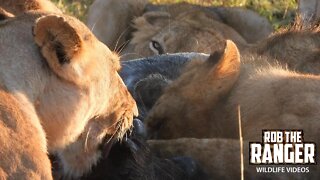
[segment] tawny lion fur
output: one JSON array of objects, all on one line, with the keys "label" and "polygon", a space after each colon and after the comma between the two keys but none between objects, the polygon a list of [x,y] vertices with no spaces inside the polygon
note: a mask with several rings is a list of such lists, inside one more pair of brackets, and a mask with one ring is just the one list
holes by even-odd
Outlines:
[{"label": "tawny lion fur", "polygon": [[162,139],[170,139],[182,137],[209,138],[213,137],[232,138],[238,138],[238,126],[237,107],[240,106],[241,110],[243,125],[243,135],[245,140],[252,141],[260,140],[261,129],[302,129],[306,131],[305,138],[311,141],[319,142],[318,122],[319,112],[319,97],[320,77],[316,75],[301,74],[290,71],[279,66],[270,64],[266,59],[253,56],[242,56],[240,61],[240,55],[234,43],[227,41],[227,45],[225,51],[221,53],[216,52],[206,61],[199,61],[193,64],[176,80],[169,86],[155,104],[148,116],[146,120],[146,125],[151,137]]},{"label": "tawny lion fur", "polygon": [[[232,39],[243,50],[247,45],[246,40],[237,32],[229,26],[213,19],[212,15],[201,10],[196,9],[194,10],[190,10],[173,17],[169,13],[163,12],[152,12],[146,13],[141,17],[134,20],[134,27],[138,30],[133,33],[133,37],[128,46],[124,49],[123,54],[130,53],[135,53],[136,56],[141,56],[145,57],[157,54],[181,52],[197,52],[208,53],[220,50],[224,43],[225,39]],[[152,41],[158,42],[161,47],[162,51],[152,48]]]},{"label": "tawny lion fur", "polygon": [[[320,143],[319,122],[320,77],[316,75],[297,73],[284,68],[279,65],[268,62],[266,58],[253,55],[245,55],[241,57],[234,43],[227,41],[225,51],[212,54],[207,61],[200,60],[192,62],[186,69],[184,73],[167,88],[151,110],[145,122],[149,136],[153,139],[165,139],[148,141],[153,150],[160,153],[164,157],[170,157],[178,155],[186,155],[195,158],[210,175],[211,179],[240,179],[240,160],[238,122],[238,106],[240,110],[244,143],[245,178],[251,179],[270,178],[284,179],[319,178],[319,166],[310,166],[310,174],[262,174],[256,173],[255,166],[248,166],[248,142],[261,142],[263,129],[300,129],[304,131],[304,141]],[[188,136],[192,139],[180,139]]]},{"label": "tawny lion fur", "polygon": [[[266,37],[273,31],[268,21],[257,14],[249,10],[238,8],[226,8],[220,7],[216,8],[210,8],[184,3],[168,5],[154,5],[148,4],[147,0],[141,0],[137,1],[129,0],[98,0],[93,3],[89,10],[87,24],[100,39],[109,46],[120,52],[122,56],[122,60],[144,57],[157,54],[180,52],[196,52],[209,53],[224,47],[223,46],[225,39],[231,39],[238,45],[240,49],[245,49],[248,43],[254,43]],[[160,50],[152,46],[152,42],[158,43]]]},{"label": "tawny lion fur", "polygon": [[57,153],[63,165],[63,176],[76,178],[90,171],[91,167],[97,162],[101,155],[99,148],[100,144],[104,140],[121,138],[126,131],[131,128],[133,116],[137,114],[136,104],[127,90],[117,72],[120,68],[118,56],[113,53],[90,32],[86,26],[76,19],[65,15],[48,14],[44,13],[31,12],[0,23],[0,95],[2,100],[0,108],[1,115],[0,128],[0,140],[1,144],[0,153],[0,176],[15,179],[52,179],[50,166],[47,153]]},{"label": "tawny lion fur", "polygon": [[27,113],[18,107],[21,106],[16,98],[11,94],[0,88],[0,131],[1,129],[0,138],[1,149],[0,152],[0,180],[7,179],[51,179],[50,162],[46,154],[47,150],[45,146],[41,142],[45,141],[43,131],[30,122],[30,118]]},{"label": "tawny lion fur", "polygon": [[250,48],[251,53],[256,53],[259,55],[269,56],[268,61],[275,63],[279,63],[284,66],[286,66],[291,70],[303,73],[320,74],[320,24],[316,21],[312,21],[305,23],[306,20],[299,15],[291,26],[281,29],[256,45]]}]

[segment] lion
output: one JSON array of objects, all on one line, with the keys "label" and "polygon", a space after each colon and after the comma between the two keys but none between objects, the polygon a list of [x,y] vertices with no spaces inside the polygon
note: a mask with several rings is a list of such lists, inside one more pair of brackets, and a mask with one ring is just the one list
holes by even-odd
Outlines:
[{"label": "lion", "polygon": [[279,63],[286,67],[290,69],[302,73],[320,74],[320,63],[319,59],[320,51],[320,24],[316,21],[306,23],[302,16],[303,15],[298,15],[292,25],[288,27],[280,29],[278,32],[274,33],[269,37],[257,44],[248,49],[251,53],[255,53],[259,55],[262,55],[270,57],[268,60],[272,63]]},{"label": "lion", "polygon": [[319,124],[319,91],[320,79],[318,75],[304,74],[291,71],[284,67],[268,62],[267,57],[251,55],[240,55],[236,45],[228,40],[224,51],[213,53],[206,61],[200,60],[191,62],[185,69],[183,73],[164,90],[164,94],[158,99],[145,120],[148,134],[151,139],[149,143],[153,150],[168,158],[173,156],[180,155],[190,156],[199,162],[212,179],[236,179],[240,177],[240,162],[238,122],[239,116],[242,123],[242,130],[244,142],[245,177],[250,179],[271,178],[293,179],[306,178],[319,178],[319,166],[310,166],[310,174],[280,174],[268,175],[256,173],[254,166],[248,166],[248,152],[249,142],[261,142],[262,129],[299,129],[304,130],[304,137],[305,141],[320,143],[318,128]]},{"label": "lion", "polygon": [[[0,162],[0,179],[18,179],[23,177],[25,179],[51,179],[50,162],[46,154],[46,148],[41,142],[45,141],[42,131],[36,126],[31,123],[27,113],[20,108],[21,105],[15,96],[1,88],[0,91],[0,127],[1,131],[0,136],[0,142],[1,146],[0,155],[1,155]],[[35,156],[30,156],[32,154]]]},{"label": "lion", "polygon": [[228,40],[224,52],[215,52],[206,61],[198,60],[189,65],[181,75],[165,89],[163,94],[156,102],[149,113],[145,121],[148,134],[150,138],[157,139],[171,139],[184,137],[205,138],[238,138],[238,105],[241,110],[241,116],[243,127],[243,136],[244,140],[253,141],[258,141],[262,129],[301,129],[306,130],[305,138],[311,141],[319,142],[319,135],[317,129],[319,112],[318,108],[319,88],[320,79],[317,75],[304,74],[300,74],[270,63],[263,56],[259,57],[252,55],[242,56],[240,62],[240,55],[236,46],[233,42]]},{"label": "lion", "polygon": [[[268,21],[252,11],[240,8],[210,7],[205,7],[183,3],[168,5],[159,5],[157,6],[148,4],[147,1],[141,1],[120,0],[122,1],[109,0],[105,1],[101,0],[96,0],[90,8],[88,14],[87,24],[100,39],[109,46],[121,52],[121,60],[125,60],[166,53],[183,52],[196,52],[209,53],[223,48],[224,39],[231,39],[238,45],[240,49],[245,49],[250,45],[247,43],[254,43],[268,36],[272,31],[271,25]],[[113,21],[115,17],[119,21]]]},{"label": "lion", "polygon": [[60,9],[59,9],[49,0],[0,0],[0,8],[4,9],[5,10],[12,15],[17,16],[21,15],[26,12],[31,11],[37,10],[44,11],[59,13],[62,13]]},{"label": "lion", "polygon": [[67,178],[77,178],[89,172],[101,157],[100,144],[104,143],[111,146],[114,141],[122,138],[126,131],[132,128],[133,117],[138,115],[136,104],[124,84],[118,73],[120,68],[119,57],[97,39],[85,25],[75,18],[61,14],[38,12],[29,12],[1,22],[0,41],[0,77],[1,101],[0,141],[2,145],[0,149],[1,157],[9,157],[0,159],[0,176],[11,179],[52,179],[51,170],[47,153],[57,154],[63,166],[61,174]]},{"label": "lion", "polygon": [[109,47],[115,50],[125,43],[129,35],[133,30],[130,24],[134,17],[138,17],[142,15],[145,7],[147,3],[147,0],[95,0],[88,10],[86,23],[88,26],[96,36],[99,39]]}]

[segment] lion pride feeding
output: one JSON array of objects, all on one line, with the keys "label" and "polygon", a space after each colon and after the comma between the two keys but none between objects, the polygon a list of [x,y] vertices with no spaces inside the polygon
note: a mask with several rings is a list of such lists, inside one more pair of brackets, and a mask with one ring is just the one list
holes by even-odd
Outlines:
[{"label": "lion pride feeding", "polygon": [[[130,133],[133,128],[133,117],[138,115],[135,101],[128,91],[118,73],[120,69],[119,57],[95,37],[85,25],[75,18],[62,14],[49,0],[26,0],[8,1],[0,0],[0,10],[1,15],[0,30],[0,179],[84,179],[91,178],[130,179],[197,179],[202,174],[202,179],[225,178],[239,178],[239,158],[237,110],[239,104],[243,123],[245,146],[250,141],[260,139],[261,128],[290,128],[306,130],[305,138],[319,143],[318,122],[319,89],[320,81],[317,75],[302,73],[307,72],[317,73],[317,66],[310,65],[314,68],[309,71],[310,61],[316,60],[318,51],[313,51],[313,47],[317,47],[318,32],[307,31],[306,35],[312,34],[313,45],[303,47],[312,52],[303,56],[289,55],[275,50],[289,48],[285,43],[268,39],[250,49],[258,51],[251,54],[245,54],[242,50],[252,46],[247,43],[259,42],[271,32],[270,24],[258,15],[242,9],[221,7],[212,9],[188,4],[181,4],[169,6],[145,6],[143,0],[131,1],[143,6],[135,10],[140,12],[120,11],[115,7],[110,11],[103,11],[115,15],[110,23],[120,23],[121,28],[104,37],[113,42],[120,39],[120,45],[126,41],[122,37],[122,26],[133,20],[132,14],[139,16],[129,28],[135,28],[136,32],[131,32],[132,38],[124,53],[131,52],[144,56],[181,51],[195,51],[213,54],[208,58],[200,53],[187,63],[165,68],[158,66],[159,74],[173,69],[173,79],[164,79],[160,76],[147,77],[146,81],[161,80],[166,82],[156,86],[151,86],[157,95],[151,97],[148,106],[153,106],[146,119],[149,136],[153,138],[162,138],[171,140],[151,140],[147,145],[143,136],[135,137]],[[278,177],[258,175],[246,165],[246,172],[250,179]],[[61,168],[55,169],[50,163],[48,154],[55,155]],[[141,86],[133,86],[134,90],[148,96],[150,91],[142,91],[138,88],[150,88],[137,79]],[[302,68],[296,68],[296,60],[310,56],[315,57],[303,59]],[[139,74],[130,69],[129,79],[133,79]],[[319,178],[318,166],[315,171],[309,174],[314,178]],[[291,174],[280,177],[300,178],[305,176]],[[245,22],[257,25],[245,27],[238,25]],[[17,2],[32,2],[24,8]],[[282,66],[288,65],[285,61],[288,57],[290,71]],[[201,139],[178,139],[181,137],[196,137]],[[274,35],[277,41],[286,34]],[[175,158],[182,155],[192,156],[189,158]],[[298,53],[304,53],[297,43]],[[123,1],[104,0],[109,2],[118,3]],[[288,37],[298,37],[295,32]],[[255,24],[256,20],[262,20],[262,23]],[[145,74],[139,65],[141,75]],[[50,10],[50,14],[40,10]],[[226,168],[233,172],[227,174]],[[227,150],[222,152],[221,145]],[[180,69],[186,64],[181,74]],[[158,63],[150,64],[150,68]],[[153,155],[161,154],[160,158]],[[301,72],[294,72],[295,68]]]},{"label": "lion pride feeding", "polygon": [[[212,54],[206,61],[201,60],[195,61],[187,67],[181,75],[166,88],[149,113],[145,121],[149,137],[153,139],[160,139],[161,141],[154,140],[150,142],[154,150],[161,153],[165,158],[179,154],[188,155],[198,160],[205,170],[213,177],[236,179],[240,178],[239,169],[239,163],[235,163],[240,155],[239,149],[239,142],[234,140],[239,138],[238,118],[241,117],[244,146],[244,156],[248,157],[249,142],[260,142],[262,130],[271,129],[282,129],[303,130],[305,140],[319,144],[319,121],[320,77],[316,75],[298,73],[282,67],[278,64],[269,63],[266,57],[261,57],[252,54],[240,56],[238,49],[233,42],[227,41],[225,51]],[[319,166],[310,165],[310,174],[275,174],[265,175],[257,173],[254,167],[250,165],[245,157],[245,175],[250,179],[265,178],[302,179],[300,178],[319,179]],[[228,151],[222,147],[221,142],[216,142],[217,138],[222,139]],[[223,161],[224,165],[218,165],[213,162]],[[232,174],[226,173],[226,169],[231,170]],[[212,152],[214,152],[219,155],[213,157]],[[186,137],[191,139],[180,140]],[[315,156],[319,159],[319,153]],[[199,148],[200,144],[204,148]]]}]

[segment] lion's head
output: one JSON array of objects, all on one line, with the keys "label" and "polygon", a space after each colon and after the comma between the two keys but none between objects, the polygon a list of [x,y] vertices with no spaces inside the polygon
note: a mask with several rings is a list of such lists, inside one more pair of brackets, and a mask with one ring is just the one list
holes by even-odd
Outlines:
[{"label": "lion's head", "polygon": [[[166,139],[171,139],[183,137],[195,137],[197,138],[221,136],[220,130],[226,132],[233,130],[231,127],[234,123],[224,122],[221,115],[221,122],[212,120],[215,116],[215,111],[220,114],[224,114],[221,105],[233,87],[239,76],[240,62],[240,56],[238,50],[233,42],[228,40],[224,51],[217,51],[211,55],[206,61],[200,60],[193,60],[188,64],[181,75],[168,86],[152,108],[145,120],[148,134],[151,138]],[[224,125],[226,123],[231,128],[226,129]]]},{"label": "lion's head", "polygon": [[[0,81],[4,88],[13,93],[20,101],[23,109],[32,117],[39,117],[32,123],[40,123],[45,133],[49,152],[57,152],[64,166],[64,175],[76,177],[89,171],[92,165],[96,163],[100,156],[99,147],[102,141],[111,141],[122,138],[123,134],[132,127],[133,116],[137,115],[137,106],[118,74],[120,67],[118,56],[112,52],[92,34],[88,28],[77,19],[65,15],[30,13],[14,18],[2,24],[0,36],[1,42]],[[31,102],[32,106],[26,106]]]},{"label": "lion's head", "polygon": [[133,38],[123,52],[123,59],[130,59],[133,57],[146,57],[152,55],[179,52],[197,52],[208,53],[213,52],[222,48],[225,41],[225,39],[232,39],[240,48],[246,46],[246,40],[237,32],[229,26],[218,21],[212,12],[206,11],[202,9],[194,9],[180,14],[175,17],[169,13],[160,11],[148,12],[134,20],[134,26],[137,30],[133,34]]},{"label": "lion's head", "polygon": [[90,7],[88,14],[87,24],[93,31],[95,35],[110,47],[121,52],[121,60],[127,60],[165,53],[188,52],[196,52],[209,53],[214,51],[223,47],[223,41],[227,39],[234,41],[241,50],[246,49],[251,43],[255,43],[267,37],[272,31],[272,26],[266,18],[251,10],[239,7],[234,7],[202,6],[183,2],[170,4],[154,4],[148,3],[148,0],[96,0]]}]

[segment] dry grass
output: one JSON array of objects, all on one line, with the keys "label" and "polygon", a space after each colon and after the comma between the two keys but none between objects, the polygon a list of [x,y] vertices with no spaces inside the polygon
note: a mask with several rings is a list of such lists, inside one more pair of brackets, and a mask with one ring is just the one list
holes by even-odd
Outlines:
[{"label": "dry grass", "polygon": [[[296,0],[151,0],[149,1],[156,4],[163,3],[177,3],[185,1],[190,3],[203,5],[208,6],[239,6],[254,10],[269,19],[273,26],[277,29],[281,26],[289,24],[295,15],[295,11],[297,7],[297,3]],[[95,0],[51,0],[56,3],[60,9],[61,9],[66,13],[73,15],[77,17],[81,20],[85,20],[85,18],[89,5]]]},{"label": "dry grass", "polygon": [[65,13],[72,15],[79,18],[79,19],[83,21],[85,20],[85,16],[89,7],[92,3],[95,0],[50,0],[52,1]]},{"label": "dry grass", "polygon": [[297,4],[296,0],[150,0],[154,3],[173,3],[186,2],[208,6],[223,6],[232,7],[236,6],[251,9],[266,17],[272,24],[277,30],[280,26],[287,25],[292,21],[295,14],[297,8]]}]

